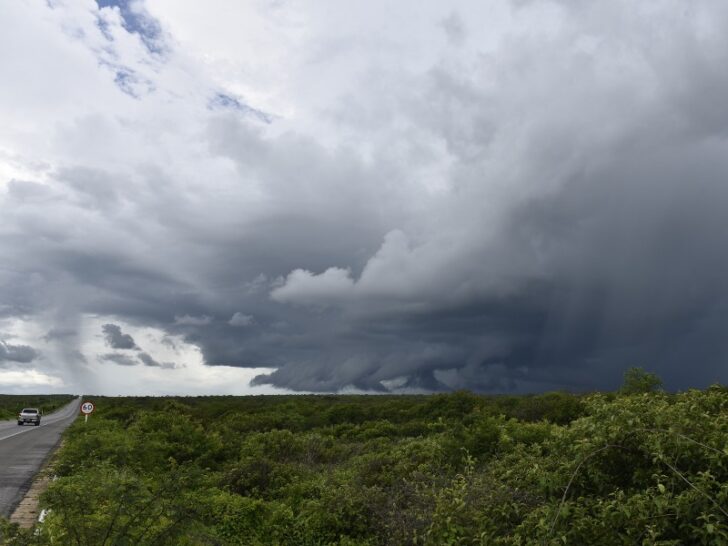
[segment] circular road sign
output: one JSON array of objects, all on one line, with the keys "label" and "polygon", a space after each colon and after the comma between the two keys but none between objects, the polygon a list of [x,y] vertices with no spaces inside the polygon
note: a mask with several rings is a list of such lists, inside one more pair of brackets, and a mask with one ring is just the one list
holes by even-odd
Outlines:
[{"label": "circular road sign", "polygon": [[91,402],[84,402],[81,406],[81,412],[86,415],[90,414],[94,411],[95,407],[93,403]]}]

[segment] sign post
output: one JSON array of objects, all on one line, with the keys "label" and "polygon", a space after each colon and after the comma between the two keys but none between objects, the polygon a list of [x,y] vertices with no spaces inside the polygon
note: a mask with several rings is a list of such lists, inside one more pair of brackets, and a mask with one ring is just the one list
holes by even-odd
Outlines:
[{"label": "sign post", "polygon": [[87,401],[83,403],[82,402],[80,409],[83,414],[84,414],[85,418],[84,422],[86,423],[88,421],[88,417],[95,409],[95,405],[91,402]]}]

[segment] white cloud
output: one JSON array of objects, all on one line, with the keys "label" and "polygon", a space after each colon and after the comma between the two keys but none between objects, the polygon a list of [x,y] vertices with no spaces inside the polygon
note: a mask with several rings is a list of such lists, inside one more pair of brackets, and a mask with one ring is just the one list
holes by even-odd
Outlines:
[{"label": "white cloud", "polygon": [[8,370],[0,369],[0,385],[4,387],[26,388],[31,387],[37,388],[39,387],[55,389],[64,385],[63,379],[55,377],[33,369],[27,370]]},{"label": "white cloud", "polygon": [[274,289],[271,293],[271,297],[276,301],[284,303],[297,303],[319,305],[324,305],[338,302],[352,295],[355,286],[349,269],[344,269],[333,267],[317,275],[307,270],[299,269],[292,271],[288,276],[283,286]]}]

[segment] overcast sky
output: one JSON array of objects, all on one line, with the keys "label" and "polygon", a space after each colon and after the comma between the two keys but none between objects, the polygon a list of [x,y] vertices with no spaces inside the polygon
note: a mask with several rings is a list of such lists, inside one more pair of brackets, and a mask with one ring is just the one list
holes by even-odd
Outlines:
[{"label": "overcast sky", "polygon": [[177,0],[25,0],[0,3],[0,392],[54,391],[117,394],[433,391],[466,388],[487,393],[614,388],[628,366],[642,366],[661,375],[671,390],[728,381],[728,3],[723,0],[593,0],[385,1]]}]

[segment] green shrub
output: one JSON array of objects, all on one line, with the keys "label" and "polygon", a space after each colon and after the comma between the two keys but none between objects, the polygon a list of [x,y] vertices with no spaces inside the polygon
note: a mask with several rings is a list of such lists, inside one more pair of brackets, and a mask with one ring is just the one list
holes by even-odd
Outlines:
[{"label": "green shrub", "polygon": [[548,393],[542,395],[485,397],[465,392],[428,396],[313,396],[96,399],[98,410],[86,425],[80,420],[68,429],[55,466],[58,476],[41,500],[49,518],[32,534],[0,522],[0,543],[21,544],[339,545],[467,544],[472,545],[580,544],[728,545],[728,390],[721,386],[675,394],[654,392],[652,380],[648,391],[628,395]]},{"label": "green shrub", "polygon": [[662,385],[662,380],[656,374],[648,372],[641,368],[637,367],[632,367],[625,371],[623,382],[619,392],[626,395],[635,394],[639,394],[655,392],[661,389]]}]

